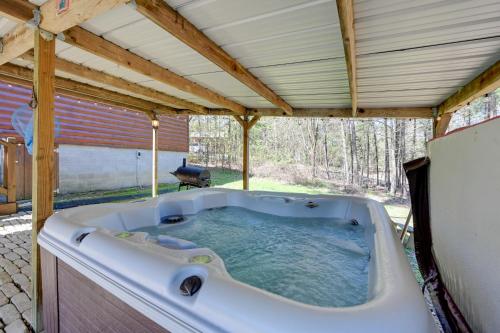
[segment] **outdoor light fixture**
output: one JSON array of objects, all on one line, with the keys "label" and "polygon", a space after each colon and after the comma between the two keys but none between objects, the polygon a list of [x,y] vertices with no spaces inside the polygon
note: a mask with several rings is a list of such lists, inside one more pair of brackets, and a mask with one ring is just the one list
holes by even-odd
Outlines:
[{"label": "outdoor light fixture", "polygon": [[159,125],[159,120],[155,119],[153,120],[152,121],[152,127],[156,129],[158,129]]}]

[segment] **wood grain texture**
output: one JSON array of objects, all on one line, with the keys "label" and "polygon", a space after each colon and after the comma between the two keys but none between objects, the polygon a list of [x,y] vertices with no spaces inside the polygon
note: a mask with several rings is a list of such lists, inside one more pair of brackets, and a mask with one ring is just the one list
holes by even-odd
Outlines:
[{"label": "wood grain texture", "polygon": [[292,114],[292,107],[272,90],[250,72],[242,65],[181,15],[162,0],[136,0],[137,10],[152,21],[178,39],[218,66],[232,76],[261,96],[288,114]]},{"label": "wood grain texture", "polygon": [[63,333],[92,332],[140,333],[141,332],[162,333],[169,332],[157,324],[117,298],[113,295],[78,272],[62,261],[58,259],[58,275],[59,325],[59,332]]},{"label": "wood grain texture", "polygon": [[17,210],[17,204],[15,203],[7,203],[3,204],[0,204],[0,215],[9,215],[15,213]]},{"label": "wood grain texture", "polygon": [[358,105],[357,100],[357,72],[356,49],[356,42],[354,22],[354,7],[353,0],[337,0],[337,6],[341,31],[343,42],[346,63],[351,97],[352,111],[352,116],[356,118]]},{"label": "wood grain texture", "polygon": [[7,203],[16,203],[16,162],[17,148],[17,144],[11,140],[6,144],[6,152],[4,160],[4,166],[6,166],[4,169],[4,184],[7,188]]},{"label": "wood grain texture", "polygon": [[43,299],[43,323],[45,332],[50,333],[55,333],[59,332],[59,326],[58,277],[58,266],[57,268],[58,261],[56,257],[46,250],[40,247],[41,264]]},{"label": "wood grain texture", "polygon": [[37,7],[29,2],[25,0],[2,0],[0,3],[0,15],[6,17],[11,20],[21,23],[30,20],[33,16],[33,10]]},{"label": "wood grain texture", "polygon": [[[68,10],[60,14],[57,13],[57,0],[48,0],[39,8],[41,17],[40,28],[51,33],[57,34],[86,21],[91,18],[130,1],[131,0],[72,0]],[[33,48],[34,31],[32,27],[28,27],[24,22],[20,23],[4,36],[3,43],[4,50],[0,55],[0,65],[10,61],[23,54]],[[18,19],[22,18],[24,14],[20,13],[13,8],[8,11],[13,15],[16,14]],[[4,11],[7,11],[7,5],[16,6],[16,2],[9,2],[9,4],[4,4]]]},{"label": "wood grain texture", "polygon": [[[110,85],[115,88],[137,95],[145,97],[151,101],[160,103],[167,106],[178,107],[191,110],[200,113],[205,113],[207,108],[201,105],[190,102],[158,91],[108,74],[88,67],[71,62],[61,58],[56,58],[56,69],[66,73],[74,75],[84,79],[91,80],[100,84]],[[33,51],[29,51],[20,57],[25,60],[33,61]]]},{"label": "wood grain texture", "polygon": [[23,23],[20,23],[10,31],[3,36],[3,49],[0,55],[0,65],[4,64],[16,58],[27,51],[33,47],[34,32],[32,28],[28,27]]},{"label": "wood grain texture", "polygon": [[49,0],[40,7],[42,21],[41,19],[40,28],[55,34],[62,32],[70,28],[86,21],[102,13],[104,13],[114,8],[130,2],[130,0],[72,0],[67,10],[61,13],[58,13],[57,8],[58,8],[57,4],[58,0]]},{"label": "wood grain texture", "polygon": [[54,110],[55,88],[55,39],[45,40],[40,30],[34,30],[35,39],[35,64],[33,76],[34,94],[36,102],[33,120],[33,159],[32,178],[33,182],[32,199],[32,307],[33,329],[38,333],[42,328],[42,289],[41,278],[40,249],[37,242],[37,237],[46,220],[53,212],[53,189],[54,167]]},{"label": "wood grain texture", "polygon": [[206,88],[160,66],[137,55],[82,28],[78,27],[73,27],[65,32],[65,42],[72,45],[134,71],[193,95],[197,96],[215,104],[229,109],[238,114],[245,114],[245,107],[218,94]]}]

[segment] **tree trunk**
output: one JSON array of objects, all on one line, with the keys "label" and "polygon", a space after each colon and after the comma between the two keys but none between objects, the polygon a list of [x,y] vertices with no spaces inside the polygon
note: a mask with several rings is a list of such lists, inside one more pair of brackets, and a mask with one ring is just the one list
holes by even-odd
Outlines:
[{"label": "tree trunk", "polygon": [[401,120],[400,125],[400,160],[398,166],[397,166],[399,170],[400,178],[401,196],[403,197],[405,194],[405,175],[403,171],[403,167],[402,166],[406,159],[406,122]]},{"label": "tree trunk", "polygon": [[398,149],[397,130],[398,129],[397,120],[393,121],[394,126],[393,126],[391,138],[389,151],[390,155],[390,170],[391,168],[390,177],[390,195],[395,196],[397,189],[398,174],[397,173],[397,158],[398,160],[397,153]]},{"label": "tree trunk", "polygon": [[349,121],[350,126],[351,130],[351,138],[350,142],[351,144],[351,176],[352,184],[357,185],[359,185],[359,175],[360,167],[358,159],[357,144],[356,127],[354,121]]},{"label": "tree trunk", "polygon": [[384,178],[385,186],[388,190],[391,186],[390,174],[390,153],[388,129],[388,122],[386,117],[384,120],[385,139],[384,137],[385,142],[385,146],[384,167]]},{"label": "tree trunk", "polygon": [[411,153],[411,158],[412,160],[415,159],[416,153],[417,143],[416,136],[417,130],[416,119],[413,119],[413,131]]},{"label": "tree trunk", "polygon": [[375,123],[373,121],[372,123],[373,135],[374,141],[375,157],[376,175],[376,185],[377,187],[380,185],[379,176],[379,164],[378,145],[377,136]]},{"label": "tree trunk", "polygon": [[365,126],[366,138],[367,143],[366,152],[366,171],[367,187],[371,186],[370,185],[370,140],[369,131],[370,127]]},{"label": "tree trunk", "polygon": [[342,134],[343,153],[343,157],[344,185],[347,185],[349,182],[349,170],[348,153],[347,144],[348,136],[348,132],[345,124],[346,120],[341,120]]},{"label": "tree trunk", "polygon": [[328,180],[332,179],[331,178],[330,171],[329,159],[328,150],[328,127],[327,129],[328,122],[326,121],[324,121],[324,148],[325,160],[325,164],[326,172]]},{"label": "tree trunk", "polygon": [[313,178],[317,178],[317,145],[319,137],[319,122],[315,118],[312,123],[313,125]]}]

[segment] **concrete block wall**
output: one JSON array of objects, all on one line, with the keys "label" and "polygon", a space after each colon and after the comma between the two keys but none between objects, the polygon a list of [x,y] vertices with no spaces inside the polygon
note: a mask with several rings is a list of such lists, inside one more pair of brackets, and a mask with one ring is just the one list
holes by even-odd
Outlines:
[{"label": "concrete block wall", "polygon": [[[138,186],[150,186],[152,175],[152,155],[151,150],[72,145],[61,145],[59,147],[59,193],[67,193],[84,192],[98,190],[104,190]],[[159,151],[159,183],[177,182],[176,178],[169,173],[175,171],[182,163],[182,159],[187,157],[187,152],[181,152]]]}]

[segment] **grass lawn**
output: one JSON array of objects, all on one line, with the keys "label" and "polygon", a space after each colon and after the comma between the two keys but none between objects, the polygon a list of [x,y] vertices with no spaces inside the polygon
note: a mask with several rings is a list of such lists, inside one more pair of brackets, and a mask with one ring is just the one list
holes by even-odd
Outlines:
[{"label": "grass lawn", "polygon": [[[261,191],[287,192],[292,193],[319,194],[343,194],[342,189],[327,187],[326,185],[320,186],[309,186],[285,183],[275,179],[252,177],[249,182],[250,190]],[[212,184],[216,187],[235,189],[241,189],[242,187],[241,173],[231,170],[211,169],[212,180]],[[396,222],[404,224],[409,211],[409,206],[402,204],[385,204],[385,207],[392,219]],[[379,193],[371,191],[365,195],[368,197],[382,202],[387,201],[388,197]]]},{"label": "grass lawn", "polygon": [[[252,177],[250,180],[250,190],[314,194],[343,194],[342,189],[329,186],[327,184],[307,185],[292,184],[281,182],[275,179]],[[113,202],[126,201],[149,196],[151,192],[151,187],[138,188],[134,187],[128,188],[105,191],[97,191],[82,193],[66,194],[56,196],[56,203],[93,199],[101,199],[107,202],[111,201]],[[210,169],[212,180],[212,186],[217,187],[235,189],[242,189],[242,183],[241,173],[233,170],[219,169]],[[404,223],[409,209],[406,205],[400,204],[396,204],[392,203],[384,205],[393,220],[399,223]],[[162,193],[177,191],[177,184],[159,184],[159,192]],[[386,195],[372,191],[364,195],[377,200],[383,202],[389,199]]]}]

